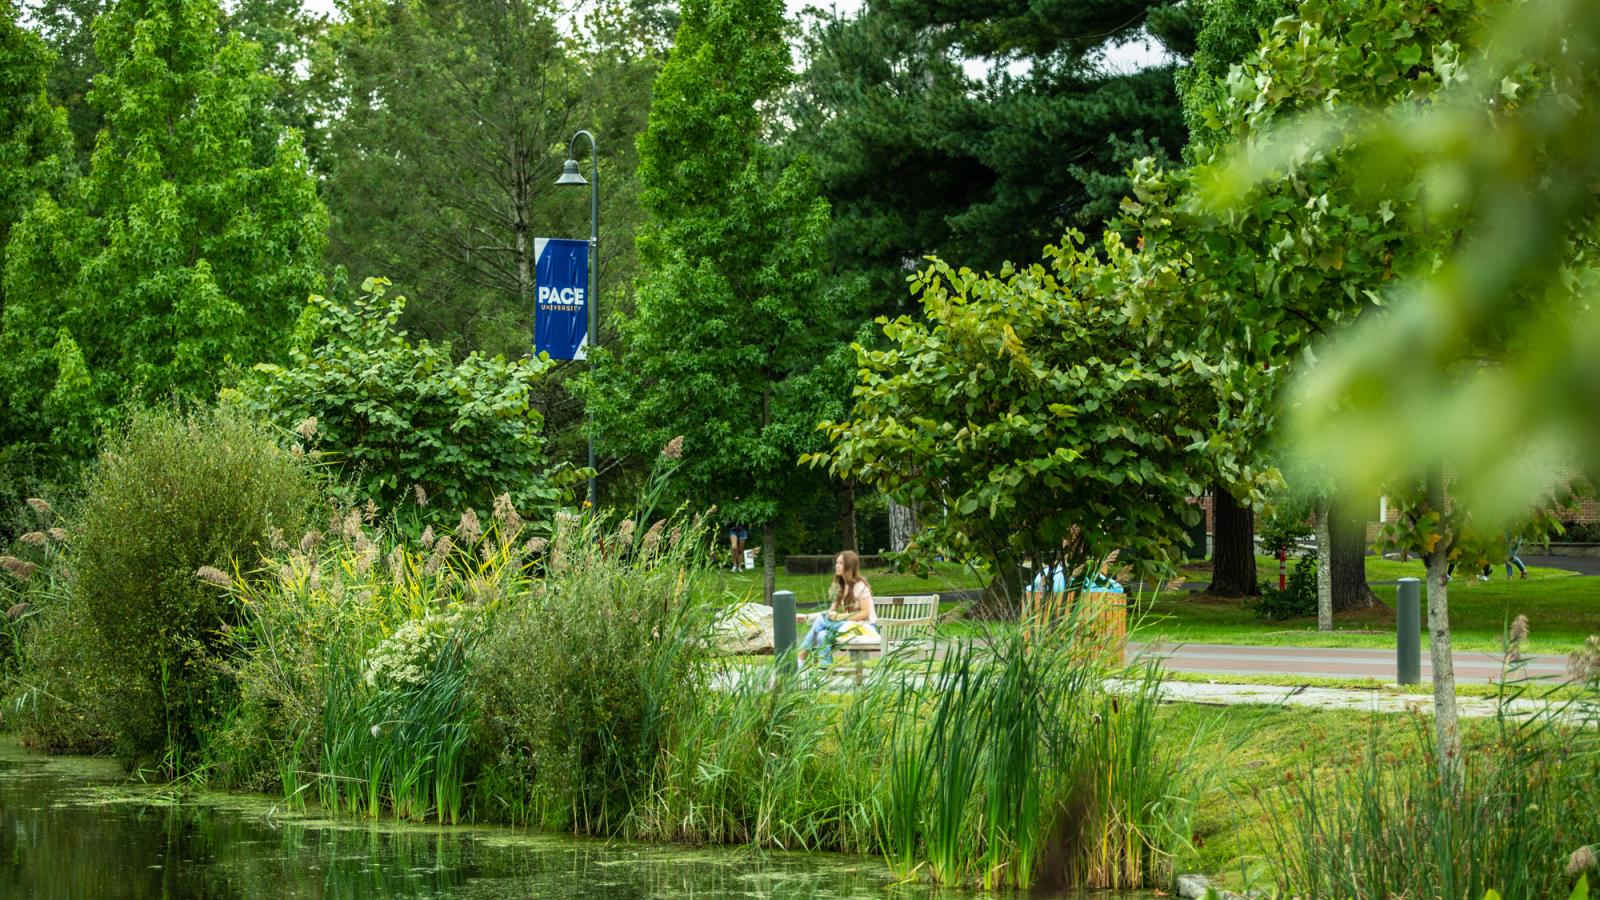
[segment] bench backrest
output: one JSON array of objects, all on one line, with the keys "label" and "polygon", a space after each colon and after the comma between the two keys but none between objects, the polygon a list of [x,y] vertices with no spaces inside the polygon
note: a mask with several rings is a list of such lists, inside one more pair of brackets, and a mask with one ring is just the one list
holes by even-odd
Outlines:
[{"label": "bench backrest", "polygon": [[878,629],[886,644],[931,637],[938,617],[938,605],[939,599],[937,595],[875,597],[873,603],[878,622]]}]

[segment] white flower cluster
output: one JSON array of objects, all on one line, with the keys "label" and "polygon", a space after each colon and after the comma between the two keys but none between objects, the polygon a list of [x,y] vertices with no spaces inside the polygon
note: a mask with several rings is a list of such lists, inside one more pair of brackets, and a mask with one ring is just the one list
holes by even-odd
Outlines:
[{"label": "white flower cluster", "polygon": [[363,679],[369,687],[419,687],[424,684],[440,647],[446,636],[452,617],[429,615],[422,618],[410,620],[399,626],[393,634],[370,652],[363,664]]}]

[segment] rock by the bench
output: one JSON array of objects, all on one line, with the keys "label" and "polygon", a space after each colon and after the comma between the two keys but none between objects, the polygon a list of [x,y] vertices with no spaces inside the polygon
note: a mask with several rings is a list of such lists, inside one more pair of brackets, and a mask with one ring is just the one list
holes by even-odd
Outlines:
[{"label": "rock by the bench", "polygon": [[732,654],[772,653],[774,646],[773,617],[772,607],[754,602],[736,606],[718,623],[716,645],[721,652]]}]

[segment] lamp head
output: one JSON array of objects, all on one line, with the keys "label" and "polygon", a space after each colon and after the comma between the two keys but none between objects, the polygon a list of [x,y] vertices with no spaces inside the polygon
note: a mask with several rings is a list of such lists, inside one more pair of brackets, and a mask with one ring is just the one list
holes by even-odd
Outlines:
[{"label": "lamp head", "polygon": [[558,186],[568,185],[579,186],[586,186],[588,182],[579,171],[579,163],[573,159],[566,159],[562,173],[555,183]]}]

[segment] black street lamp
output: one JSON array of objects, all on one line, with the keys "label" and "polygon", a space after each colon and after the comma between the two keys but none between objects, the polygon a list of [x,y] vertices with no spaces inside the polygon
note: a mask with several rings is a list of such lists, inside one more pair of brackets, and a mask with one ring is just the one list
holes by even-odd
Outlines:
[{"label": "black street lamp", "polygon": [[[599,292],[598,259],[599,186],[598,153],[595,137],[588,130],[580,130],[570,139],[568,157],[564,162],[562,175],[554,183],[558,186],[578,186],[589,185],[591,189],[591,232],[589,242],[589,286],[587,296],[587,352],[592,352],[598,345]],[[587,137],[591,151],[591,180],[585,180],[575,157],[574,148],[579,137]],[[596,461],[592,428],[592,415],[586,412],[590,420],[588,439],[588,466],[592,473],[596,467]],[[597,479],[591,474],[588,483],[588,497],[590,509],[597,510]]]}]

